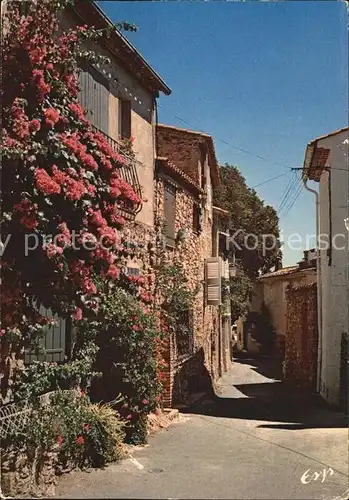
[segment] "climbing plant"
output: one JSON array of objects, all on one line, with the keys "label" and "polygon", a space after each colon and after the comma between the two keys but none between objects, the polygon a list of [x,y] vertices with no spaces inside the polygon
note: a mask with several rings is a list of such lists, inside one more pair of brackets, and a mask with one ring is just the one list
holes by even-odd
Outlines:
[{"label": "climbing plant", "polygon": [[[145,439],[146,414],[158,403],[161,378],[161,361],[157,352],[160,326],[148,307],[153,298],[146,282],[123,273],[125,260],[134,250],[122,240],[121,231],[125,221],[117,214],[119,205],[131,211],[143,201],[120,173],[132,154],[132,141],[124,141],[122,150],[118,152],[111,148],[104,136],[92,127],[78,101],[78,72],[83,63],[103,63],[105,59],[84,48],[84,42],[109,36],[110,30],[97,30],[86,25],[66,30],[58,23],[63,9],[69,8],[70,0],[38,0],[34,2],[27,2],[24,10],[21,2],[8,2],[3,39],[2,136],[2,193],[1,236],[3,244],[1,305],[2,309],[1,335],[3,344],[16,346],[17,352],[35,345],[51,321],[37,312],[41,304],[63,318],[72,318],[77,335],[72,350],[72,360],[65,364],[51,364],[39,362],[17,373],[16,384],[20,396],[34,400],[45,392],[79,386],[88,387],[96,372],[94,365],[98,348],[107,344],[122,369],[116,379],[113,398],[122,390],[128,410],[119,410],[135,431],[140,426],[140,442]],[[117,28],[134,29],[132,25],[121,23]]]},{"label": "climbing plant", "polygon": [[27,4],[26,15],[22,15],[21,2],[8,2],[6,29],[3,39],[2,134],[2,202],[1,231],[4,247],[2,267],[2,314],[1,335],[13,343],[28,345],[41,333],[48,320],[37,312],[40,303],[64,317],[71,316],[77,321],[97,311],[99,306],[99,277],[112,286],[120,277],[120,237],[118,231],[124,223],[115,210],[119,202],[130,209],[141,200],[120,174],[120,169],[127,161],[123,155],[113,150],[102,134],[93,129],[78,101],[78,76],[80,62],[105,60],[82,47],[86,39],[95,40],[108,34],[83,25],[71,30],[58,30],[59,12],[70,4],[68,0],[39,0]]}]

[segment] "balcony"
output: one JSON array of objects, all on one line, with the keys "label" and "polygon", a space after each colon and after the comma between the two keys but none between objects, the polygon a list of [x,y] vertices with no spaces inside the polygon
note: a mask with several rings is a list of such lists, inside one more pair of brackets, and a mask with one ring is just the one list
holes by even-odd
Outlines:
[{"label": "balcony", "polygon": [[[142,191],[141,186],[139,182],[137,171],[137,166],[143,167],[143,164],[134,158],[130,155],[124,152],[122,143],[112,138],[96,127],[92,126],[93,129],[103,135],[107,141],[114,151],[120,154],[128,160],[127,165],[121,166],[118,170],[121,176],[133,189],[138,196],[142,197]],[[118,208],[122,213],[130,215],[135,215],[141,210],[142,206],[141,202],[131,208],[122,202],[118,202]]]}]

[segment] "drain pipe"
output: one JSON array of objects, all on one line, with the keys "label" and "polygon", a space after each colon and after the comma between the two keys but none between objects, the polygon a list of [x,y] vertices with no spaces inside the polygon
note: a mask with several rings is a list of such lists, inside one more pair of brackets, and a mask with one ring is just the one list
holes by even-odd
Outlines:
[{"label": "drain pipe", "polygon": [[319,202],[319,193],[315,190],[307,186],[307,178],[303,178],[304,188],[315,195],[316,203],[316,245],[317,257],[316,261],[317,281],[317,306],[318,328],[317,372],[316,388],[316,392],[320,394],[321,386],[322,353],[322,296],[321,273],[321,260],[319,244],[318,240],[320,231],[320,225]]}]

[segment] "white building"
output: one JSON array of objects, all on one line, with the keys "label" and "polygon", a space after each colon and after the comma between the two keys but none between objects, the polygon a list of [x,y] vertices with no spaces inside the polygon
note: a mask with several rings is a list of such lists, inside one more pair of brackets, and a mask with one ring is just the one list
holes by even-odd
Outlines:
[{"label": "white building", "polygon": [[349,214],[349,169],[348,164],[349,126],[313,140],[307,145],[303,169],[303,178],[306,186],[309,190],[308,180],[318,182],[318,190],[312,190],[316,198],[317,206],[317,221],[319,262],[318,271],[318,303],[319,339],[318,362],[318,390],[321,396],[330,404],[336,405],[340,403],[343,392],[347,390],[345,382],[348,376],[347,365],[346,355],[343,349],[343,344],[348,335],[349,317],[348,313],[349,305],[349,260],[348,243],[349,235],[345,221]]}]

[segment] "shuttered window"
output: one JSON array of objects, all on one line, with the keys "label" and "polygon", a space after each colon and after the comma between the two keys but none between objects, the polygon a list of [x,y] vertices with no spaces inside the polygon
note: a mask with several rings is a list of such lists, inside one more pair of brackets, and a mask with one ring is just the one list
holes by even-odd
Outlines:
[{"label": "shuttered window", "polygon": [[127,100],[121,100],[119,104],[119,128],[121,137],[125,139],[129,139],[131,136],[131,102]]},{"label": "shuttered window", "polygon": [[206,259],[205,266],[206,304],[218,306],[221,305],[221,289],[222,267],[222,262],[220,257],[214,257]]},{"label": "shuttered window", "polygon": [[132,276],[140,276],[140,270],[139,268],[131,267],[127,267],[127,275]]},{"label": "shuttered window", "polygon": [[92,67],[91,66],[86,70],[82,71],[79,76],[79,80],[81,88],[79,95],[79,99],[82,106],[87,112],[86,116],[93,125],[106,134],[109,134],[109,97],[108,82],[105,77]]},{"label": "shuttered window", "polygon": [[164,229],[163,229],[166,242],[169,246],[174,246],[175,242],[175,208],[176,203],[175,190],[171,185],[165,184],[164,189],[164,216],[165,220],[164,225]]},{"label": "shuttered window", "polygon": [[25,350],[24,362],[27,364],[36,360],[50,362],[60,362],[64,361],[66,353],[66,345],[67,335],[71,336],[70,325],[68,325],[66,320],[55,315],[54,316],[50,309],[46,309],[44,306],[40,306],[39,313],[43,316],[55,320],[55,325],[48,327],[47,332],[40,342],[42,349],[42,353],[38,354],[29,350]]},{"label": "shuttered window", "polygon": [[195,203],[193,203],[193,230],[195,233],[199,233],[201,230],[201,212],[199,204]]}]

